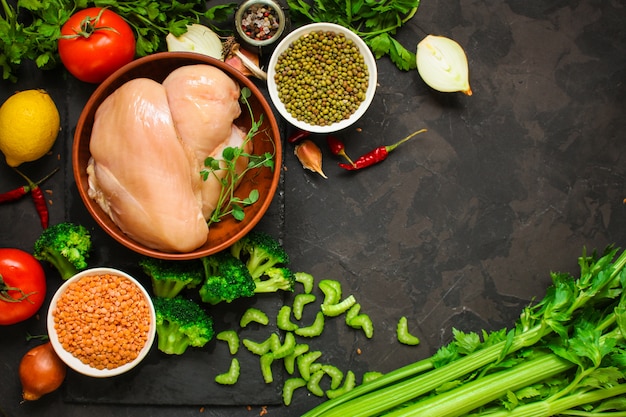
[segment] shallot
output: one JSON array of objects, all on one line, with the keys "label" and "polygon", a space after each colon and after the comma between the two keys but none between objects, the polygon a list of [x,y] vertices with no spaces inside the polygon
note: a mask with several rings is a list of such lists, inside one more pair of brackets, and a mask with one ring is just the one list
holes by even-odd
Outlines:
[{"label": "shallot", "polygon": [[46,394],[53,392],[61,386],[65,378],[67,370],[67,366],[58,356],[54,350],[50,342],[34,347],[25,354],[20,363],[19,370],[19,377],[22,385],[23,399],[27,401],[33,401],[37,400]]}]

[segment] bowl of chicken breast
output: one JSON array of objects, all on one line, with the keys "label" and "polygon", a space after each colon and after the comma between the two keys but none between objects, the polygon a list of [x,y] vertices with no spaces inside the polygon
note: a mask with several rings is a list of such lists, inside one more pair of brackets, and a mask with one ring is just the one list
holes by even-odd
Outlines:
[{"label": "bowl of chicken breast", "polygon": [[117,242],[138,253],[156,258],[178,260],[200,258],[226,249],[250,231],[262,218],[271,204],[279,182],[282,153],[279,127],[270,106],[261,92],[247,77],[220,60],[191,52],[164,52],[137,59],[120,69],[99,85],[87,102],[77,122],[72,151],[73,172],[80,197],[93,218]]}]

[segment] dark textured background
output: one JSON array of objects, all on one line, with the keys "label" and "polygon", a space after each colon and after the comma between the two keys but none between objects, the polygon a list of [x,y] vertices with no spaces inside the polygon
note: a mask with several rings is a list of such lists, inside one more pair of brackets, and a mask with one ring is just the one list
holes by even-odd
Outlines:
[{"label": "dark textured background", "polygon": [[[353,128],[339,134],[353,157],[379,145],[390,144],[421,127],[429,131],[398,148],[384,163],[361,172],[347,174],[335,165],[338,160],[327,151],[322,136],[315,138],[323,149],[326,180],[302,168],[286,144],[283,182],[268,216],[259,226],[281,238],[292,257],[292,268],[342,282],[345,294],[352,293],[374,321],[375,335],[370,341],[338,320],[328,320],[323,338],[311,340],[309,345],[324,352],[325,361],[360,375],[367,370],[388,371],[429,355],[449,340],[452,327],[466,331],[511,327],[522,308],[535,297],[542,297],[550,282],[549,271],[577,271],[577,258],[584,248],[602,250],[607,244],[626,245],[624,110],[626,87],[626,4],[620,0],[542,1],[423,1],[414,19],[397,34],[400,41],[411,49],[428,33],[449,36],[463,45],[468,55],[473,96],[435,93],[423,83],[416,71],[400,72],[386,58],[378,61],[379,87],[370,110]],[[69,168],[72,133],[81,109],[95,87],[75,81],[63,71],[41,72],[25,68],[18,84],[0,83],[0,99],[5,100],[14,90],[46,87],[61,110],[63,129],[51,156],[23,168],[36,179],[59,165],[65,168],[43,187],[51,192],[51,221],[76,220],[93,228],[96,248],[92,263],[132,268],[134,256],[102,234],[88,217],[77,194]],[[122,416],[252,416],[260,413],[254,394],[232,407],[200,406],[123,406],[78,404],[67,402],[76,383],[33,404],[21,404],[17,368],[19,359],[31,344],[23,342],[25,330],[37,335],[45,331],[41,322],[32,319],[23,325],[0,328],[0,413],[9,416]],[[31,201],[0,207],[0,245],[30,249],[40,230]],[[321,400],[297,390],[292,407],[269,406],[271,416],[298,416]],[[395,338],[395,324],[401,315],[408,316],[411,330],[423,340],[417,348],[400,345]],[[22,185],[19,177],[1,163],[0,178],[1,191]],[[145,393],[147,387],[130,387],[129,392]],[[50,287],[59,285],[54,275],[49,276]],[[266,389],[260,379],[251,389]],[[198,383],[192,373],[184,382]],[[240,311],[234,307],[226,321]]]}]

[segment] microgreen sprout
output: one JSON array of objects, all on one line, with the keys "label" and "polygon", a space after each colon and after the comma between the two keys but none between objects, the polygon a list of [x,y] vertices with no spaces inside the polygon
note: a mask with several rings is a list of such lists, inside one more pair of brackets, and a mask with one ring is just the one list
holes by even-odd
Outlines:
[{"label": "microgreen sprout", "polygon": [[[266,152],[260,155],[253,154],[246,152],[247,145],[260,130],[263,122],[263,114],[260,115],[258,120],[254,119],[252,108],[248,99],[252,94],[249,88],[245,87],[241,91],[240,101],[245,104],[250,114],[251,126],[245,137],[243,144],[239,147],[226,147],[222,152],[221,158],[210,156],[205,159],[204,164],[205,168],[199,173],[205,182],[211,174],[217,178],[221,185],[220,195],[215,209],[208,221],[209,225],[218,222],[226,216],[231,215],[238,221],[244,220],[245,216],[244,208],[257,202],[260,196],[258,189],[252,189],[246,197],[237,196],[235,192],[242,179],[249,171],[265,167],[274,170],[274,155],[270,152]],[[248,163],[241,173],[237,171],[237,161],[240,157],[248,159]],[[221,177],[217,175],[217,171],[225,171],[225,175]]]}]

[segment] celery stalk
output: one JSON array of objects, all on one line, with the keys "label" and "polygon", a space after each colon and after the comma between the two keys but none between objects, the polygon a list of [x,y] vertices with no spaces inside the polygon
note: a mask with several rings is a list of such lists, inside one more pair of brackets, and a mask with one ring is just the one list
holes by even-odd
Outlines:
[{"label": "celery stalk", "polygon": [[[463,379],[472,373],[481,372],[476,379],[477,387],[484,383],[487,391],[495,387],[514,391],[518,385],[506,386],[506,382],[494,382],[490,385],[492,374],[482,375],[484,367],[497,364],[509,358],[511,354],[523,348],[533,349],[541,353],[546,343],[551,343],[547,338],[560,339],[564,350],[555,356],[562,357],[558,361],[552,358],[552,366],[558,363],[566,369],[577,365],[582,366],[577,355],[593,360],[592,368],[599,366],[596,360],[606,353],[600,353],[607,345],[598,342],[598,346],[582,347],[590,335],[590,330],[583,330],[582,342],[574,340],[580,348],[580,353],[567,353],[570,335],[576,331],[573,325],[583,309],[609,312],[607,305],[617,305],[616,310],[595,323],[595,332],[603,332],[617,323],[621,330],[626,328],[626,319],[619,311],[626,310],[626,292],[622,290],[626,283],[626,251],[614,260],[617,249],[609,248],[602,257],[584,255],[579,258],[580,276],[577,280],[566,274],[552,274],[553,283],[543,300],[535,305],[525,308],[518,320],[514,329],[509,331],[505,340],[486,343],[475,349],[471,348],[444,365],[436,367],[435,356],[405,366],[378,378],[371,383],[362,385],[341,396],[325,402],[306,413],[302,417],[369,417],[397,411],[396,407],[416,407],[418,411],[412,410],[400,415],[447,416],[441,412],[426,413],[432,408],[427,405],[420,409],[419,401],[430,401],[418,398],[425,395],[441,396],[443,403],[467,404],[466,413],[487,404],[492,401],[484,397],[471,404],[469,397],[456,402],[454,395],[436,394],[435,391],[449,382]],[[532,370],[517,365],[511,368],[511,381],[516,379],[514,373],[522,370],[522,381]],[[574,380],[562,394],[563,400],[571,398],[579,380]],[[560,396],[554,396],[551,401],[560,401]],[[532,414],[516,414],[520,416],[529,417]],[[543,372],[539,365],[535,372]],[[463,340],[456,346],[463,347]],[[622,337],[620,341],[615,343],[624,344]],[[501,392],[495,399],[503,397]],[[610,338],[614,335],[604,335]]]},{"label": "celery stalk", "polygon": [[[399,375],[403,375],[409,378],[388,381],[387,374],[373,381],[372,385],[378,383],[375,388],[369,384],[358,387],[349,392],[349,398],[343,396],[322,404],[313,410],[303,415],[303,417],[323,416],[328,417],[369,417],[392,408],[426,393],[438,387],[444,383],[455,380],[488,364],[497,362],[503,355],[533,344],[543,335],[550,332],[549,328],[538,326],[515,337],[510,346],[508,341],[499,342],[441,367],[413,376],[420,367],[421,362],[404,367]],[[362,387],[362,391],[353,394],[351,393]],[[380,387],[377,391],[372,391]]]},{"label": "celery stalk", "polygon": [[482,377],[440,394],[420,401],[387,414],[388,417],[407,417],[411,416],[430,417],[459,417],[487,403],[497,399],[508,392],[516,390],[562,373],[575,366],[572,362],[560,358],[554,354],[541,354],[536,358],[519,364],[511,368]]},{"label": "celery stalk", "polygon": [[572,408],[588,404],[592,404],[609,398],[622,396],[626,395],[626,384],[621,384],[614,387],[572,394],[568,396],[553,401],[549,399],[519,406],[511,411],[506,410],[490,413],[488,417],[548,417],[561,414],[576,416],[601,416],[622,417],[626,416],[626,411],[596,414],[592,411],[587,412],[572,410]]}]

